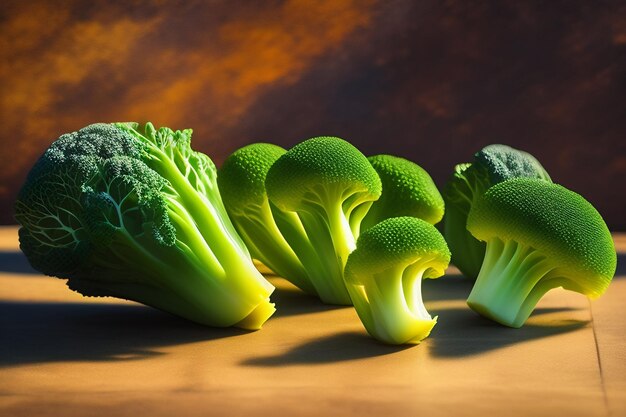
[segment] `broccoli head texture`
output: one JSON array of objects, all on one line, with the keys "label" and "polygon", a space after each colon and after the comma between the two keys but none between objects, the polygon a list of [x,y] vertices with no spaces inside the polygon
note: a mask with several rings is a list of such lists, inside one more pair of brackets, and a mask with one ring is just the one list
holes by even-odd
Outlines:
[{"label": "broccoli head texture", "polygon": [[528,178],[537,178],[551,183],[549,175],[535,157],[528,153],[500,144],[492,144],[484,148],[475,154],[473,163],[465,163],[457,165],[452,176],[443,190],[446,213],[444,217],[443,228],[444,235],[452,252],[452,261],[466,277],[473,279],[477,278],[485,253],[485,244],[474,238],[468,231],[466,225],[469,212],[476,198],[480,197],[489,187],[506,180],[519,177]]},{"label": "broccoli head texture", "polygon": [[436,278],[442,276],[450,260],[450,252],[443,237],[434,226],[423,220],[413,217],[397,217],[384,220],[361,234],[357,241],[357,247],[350,255],[346,264],[345,277],[347,287],[355,308],[368,333],[380,341],[391,344],[416,344],[428,336],[436,323],[437,318],[430,316],[423,303],[421,292],[421,279],[426,278]]},{"label": "broccoli head texture", "polygon": [[70,288],[88,296],[111,296],[137,301],[203,324],[214,326],[235,326],[258,329],[275,310],[268,298],[274,288],[256,271],[246,248],[228,218],[217,187],[215,166],[207,156],[191,149],[191,130],[173,131],[168,128],[155,129],[149,122],[142,129],[135,123],[92,124],[76,132],[65,134],[53,142],[32,168],[19,194],[15,207],[15,217],[21,226],[19,231],[20,245],[32,266],[45,274],[67,279]]},{"label": "broccoli head texture", "polygon": [[486,254],[477,280],[467,301],[471,308],[483,315],[508,326],[519,327],[523,325],[542,296],[552,288],[561,287],[595,298],[604,293],[614,275],[616,267],[616,253],[610,233],[601,216],[593,206],[580,195],[559,185],[536,179],[518,178],[502,182],[488,189],[483,196],[475,201],[469,214],[467,225],[469,231],[478,239],[487,243]]},{"label": "broccoli head texture", "polygon": [[392,217],[411,216],[420,218],[432,224],[437,224],[444,216],[444,201],[433,180],[425,170],[415,163],[404,158],[388,155],[378,155],[367,158],[380,177],[382,184],[382,193],[380,198],[373,203],[361,224],[362,230],[366,230],[381,221]]}]

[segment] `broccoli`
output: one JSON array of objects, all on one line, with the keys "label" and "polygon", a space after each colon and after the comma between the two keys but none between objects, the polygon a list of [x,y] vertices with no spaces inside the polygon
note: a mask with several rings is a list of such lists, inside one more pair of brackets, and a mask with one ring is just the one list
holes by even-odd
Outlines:
[{"label": "broccoli", "polygon": [[48,275],[66,278],[68,287],[87,296],[111,296],[137,301],[205,325],[218,326],[235,326],[247,329],[258,329],[274,313],[274,305],[268,301],[273,288],[254,267],[248,251],[229,220],[217,188],[215,166],[207,156],[190,148],[191,130],[173,131],[168,128],[156,129],[149,123],[141,130],[136,123],[92,124],[76,132],[62,135],[51,145],[34,165],[19,193],[14,215],[21,226],[19,231],[20,245],[33,267]]},{"label": "broccoli", "polygon": [[423,304],[421,292],[421,278],[435,278],[443,275],[451,256],[444,238],[433,225],[416,217],[398,217],[385,220],[362,233],[357,242],[357,247],[350,255],[346,264],[345,275],[346,285],[356,310],[367,331],[378,340],[391,344],[418,343],[429,335],[437,320],[430,316]]},{"label": "broccoli", "polygon": [[284,212],[269,202],[265,188],[265,179],[272,164],[286,151],[278,146],[265,143],[255,143],[237,150],[227,158],[218,173],[218,182],[225,206],[237,230],[251,252],[252,256],[262,262],[280,276],[285,278],[309,294],[316,294],[315,289],[310,281],[306,270],[277,225],[279,223],[293,245],[310,246],[307,236],[297,215],[292,212]]},{"label": "broccoli", "polygon": [[305,245],[292,245],[293,250],[301,261],[320,299],[328,304],[350,305],[351,301],[343,280],[343,271],[348,255],[355,247],[355,241],[360,231],[360,223],[374,200],[378,199],[381,193],[381,181],[373,167],[362,153],[348,142],[336,137],[317,137],[303,142],[293,147],[277,159],[268,171],[265,184],[269,200],[282,211],[297,213],[309,242]]},{"label": "broccoli", "polygon": [[429,174],[418,165],[404,158],[388,155],[378,155],[367,158],[379,175],[382,183],[382,195],[372,206],[361,223],[361,229],[366,230],[383,220],[393,217],[408,216],[418,217],[432,224],[438,223],[444,215],[444,202],[442,197]]},{"label": "broccoli", "polygon": [[452,253],[452,261],[466,277],[473,279],[477,278],[485,253],[485,244],[475,239],[466,229],[467,217],[475,199],[480,196],[491,186],[511,178],[523,177],[536,178],[551,182],[550,177],[540,163],[530,154],[504,145],[495,144],[485,147],[474,155],[474,162],[456,165],[453,175],[446,185],[443,191],[446,212],[444,218],[443,233]]},{"label": "broccoli", "polygon": [[616,253],[610,233],[601,216],[591,204],[578,194],[561,186],[536,179],[518,178],[502,182],[488,189],[481,198],[475,200],[469,215],[467,226],[472,235],[487,244],[486,254],[478,277],[467,301],[468,305],[477,312],[502,324],[513,327],[521,327],[533,310],[539,299],[550,289],[560,287],[596,298],[606,290],[615,272],[616,266]]}]

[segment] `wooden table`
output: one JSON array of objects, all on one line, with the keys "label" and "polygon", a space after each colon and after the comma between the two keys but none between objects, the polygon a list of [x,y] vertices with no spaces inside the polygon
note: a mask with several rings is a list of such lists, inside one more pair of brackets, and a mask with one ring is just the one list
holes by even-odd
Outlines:
[{"label": "wooden table", "polygon": [[415,416],[626,416],[626,234],[614,235],[619,252],[618,273],[605,296],[593,302],[576,293],[553,289],[542,301],[523,329],[507,329],[481,318],[466,307],[465,300],[472,284],[453,270],[444,278],[423,283],[427,309],[440,320],[429,338],[414,348],[383,346],[367,336],[353,309],[324,306],[278,278],[269,277],[277,287],[274,298],[279,312],[258,332],[202,327],[147,307],[114,299],[88,299],[66,289],[64,280],[43,276],[32,270],[17,247],[16,227],[0,227],[0,416],[156,416],[179,415],[202,416]]}]

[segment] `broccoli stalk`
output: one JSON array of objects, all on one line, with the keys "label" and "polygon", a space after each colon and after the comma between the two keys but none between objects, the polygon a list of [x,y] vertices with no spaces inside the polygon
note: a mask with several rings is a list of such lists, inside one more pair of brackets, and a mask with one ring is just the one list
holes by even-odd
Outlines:
[{"label": "broccoli stalk", "polygon": [[306,235],[306,240],[293,230],[282,229],[281,223],[276,221],[286,239],[306,270],[312,285],[322,301],[331,304],[350,305],[351,301],[343,280],[343,270],[349,254],[355,247],[355,241],[360,231],[360,224],[371,205],[381,195],[381,182],[376,172],[363,154],[346,141],[333,137],[320,137],[307,140],[295,146],[277,159],[267,173],[265,184],[270,202],[283,212],[291,212],[297,214]]},{"label": "broccoli stalk", "polygon": [[552,288],[562,287],[595,298],[601,295],[609,285],[616,268],[616,253],[608,228],[595,208],[581,196],[561,186],[536,179],[518,178],[500,183],[490,188],[473,205],[468,220],[468,229],[478,239],[487,243],[486,255],[475,284],[467,300],[468,305],[480,314],[510,327],[521,327],[525,322],[542,296]]},{"label": "broccoli stalk", "polygon": [[480,314],[493,320],[512,327],[521,327],[530,315],[540,298],[550,289],[566,285],[566,280],[552,273],[555,268],[541,252],[512,240],[504,242],[496,237],[489,241],[483,263],[483,270],[480,274],[467,301],[468,305]]},{"label": "broccoli stalk", "polygon": [[421,292],[421,279],[426,278],[435,278],[443,275],[450,259],[450,254],[445,241],[435,227],[423,220],[412,217],[398,217],[384,220],[361,234],[357,242],[357,249],[349,256],[345,271],[346,285],[356,310],[368,333],[380,341],[391,344],[416,344],[428,336],[436,323],[438,317],[432,318],[423,304]]},{"label": "broccoli stalk", "polygon": [[62,136],[52,144],[35,165],[21,191],[16,204],[16,218],[20,223],[20,245],[33,266],[45,274],[66,278],[70,288],[88,296],[113,296],[137,301],[206,325],[219,326],[235,326],[257,330],[275,311],[268,298],[274,288],[255,269],[248,252],[229,220],[218,192],[214,165],[206,155],[193,151],[190,146],[191,130],[175,132],[167,128],[156,130],[148,123],[143,131],[135,124],[96,124]]},{"label": "broccoli stalk", "polygon": [[466,229],[467,218],[475,197],[481,195],[488,187],[488,180],[476,175],[476,169],[469,169],[473,164],[460,164],[455,167],[453,179],[448,182],[445,189],[444,196],[446,203],[446,207],[443,226],[443,233],[452,253],[452,261],[466,277],[475,279],[478,275],[485,254],[486,244],[477,240]]}]

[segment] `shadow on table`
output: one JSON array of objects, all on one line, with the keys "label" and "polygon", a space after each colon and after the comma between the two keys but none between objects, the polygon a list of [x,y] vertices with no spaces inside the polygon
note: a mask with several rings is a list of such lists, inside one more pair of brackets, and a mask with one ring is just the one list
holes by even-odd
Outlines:
[{"label": "shadow on table", "polygon": [[[307,294],[283,279],[273,276],[267,276],[270,282],[276,286],[276,291],[271,295],[271,300],[276,304],[277,310],[274,317],[279,317],[322,312],[343,308],[353,308],[350,306],[341,306],[324,304],[316,297]],[[449,275],[439,279],[428,279],[423,281],[422,288],[423,298],[428,301],[461,300],[465,300],[471,290],[473,282],[460,275]]]},{"label": "shadow on table", "polygon": [[[577,330],[587,325],[587,321],[555,321],[545,325],[540,325],[529,323],[519,329],[508,328],[481,317],[463,304],[454,308],[432,309],[431,314],[439,316],[438,322],[427,341],[416,349],[428,349],[430,354],[439,357],[458,357],[476,355],[515,344],[565,333]],[[350,332],[337,334],[296,345],[287,351],[264,357],[252,357],[242,362],[242,365],[268,367],[287,366],[291,365],[331,363],[391,354],[410,348],[411,346],[392,346],[381,343],[372,338],[364,332]],[[431,301],[453,301],[455,305],[460,305],[459,301],[465,301],[474,283],[459,275],[455,275],[433,280],[425,280],[422,293],[427,303]],[[278,306],[277,316],[324,311],[334,307],[326,305],[294,288],[285,288],[279,285],[273,298]],[[533,316],[576,310],[571,308],[538,308],[533,312]]]},{"label": "shadow on table", "polygon": [[453,274],[451,275],[446,275],[440,278],[434,279],[424,279],[422,282],[422,297],[425,302],[440,301],[445,301],[466,300],[472,288],[474,281],[470,280],[459,274]]},{"label": "shadow on table", "polygon": [[[437,357],[462,357],[475,355],[512,345],[562,334],[578,330],[586,326],[590,322],[577,320],[556,320],[543,325],[528,323],[518,329],[506,327],[480,316],[468,308],[442,309],[432,313],[438,315],[438,323],[433,330],[429,338],[430,353]],[[573,308],[538,308],[533,312],[533,316],[577,310]]]},{"label": "shadow on table", "polygon": [[0,367],[23,364],[62,361],[116,361],[152,357],[160,354],[155,348],[242,335],[249,332],[233,328],[224,329],[205,327],[142,305],[124,304],[69,303],[37,302],[14,302],[0,301],[0,326],[2,338],[0,345]]},{"label": "shadow on table", "polygon": [[40,273],[31,267],[27,259],[23,253],[19,251],[0,251],[0,273],[26,274],[30,275],[45,276]]},{"label": "shadow on table", "polygon": [[412,346],[395,346],[383,344],[368,336],[364,329],[363,333],[348,332],[336,334],[297,345],[288,351],[276,355],[261,357],[254,357],[247,359],[241,363],[242,365],[268,367],[294,365],[331,363],[373,357],[395,353],[409,348]]},{"label": "shadow on table", "polygon": [[334,310],[342,308],[352,308],[349,306],[341,306],[325,304],[316,297],[305,293],[299,289],[281,278],[273,277],[269,277],[269,280],[276,288],[271,297],[271,301],[275,303],[276,307],[276,311],[273,318],[291,316],[301,314],[305,314],[316,313]]},{"label": "shadow on table", "polygon": [[[285,352],[263,357],[251,357],[240,364],[250,366],[273,367],[332,363],[388,355],[412,348],[428,350],[430,354],[436,357],[461,357],[475,355],[523,342],[557,335],[577,330],[587,325],[587,321],[568,321],[549,326],[528,324],[520,329],[507,328],[478,316],[469,309],[452,309],[439,312],[439,323],[422,346],[403,345],[399,346],[387,345],[377,341],[365,333],[349,332],[337,334],[299,344]],[[537,309],[534,314],[545,314],[570,310],[564,307],[563,309]]]}]

